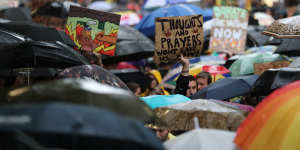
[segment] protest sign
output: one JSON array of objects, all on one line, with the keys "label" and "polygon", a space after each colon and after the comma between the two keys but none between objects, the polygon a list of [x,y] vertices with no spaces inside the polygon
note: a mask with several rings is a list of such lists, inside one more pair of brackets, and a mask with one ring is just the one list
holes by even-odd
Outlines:
[{"label": "protest sign", "polygon": [[80,50],[87,51],[92,51],[95,53],[99,53],[107,55],[114,55],[116,47],[117,38],[117,34],[119,29],[120,15],[105,12],[97,11],[85,8],[79,7],[71,6],[69,16],[66,25],[66,32],[76,44]]},{"label": "protest sign", "polygon": [[274,62],[270,62],[258,63],[254,64],[254,74],[261,74],[265,71],[269,69],[276,69],[286,67],[288,67],[291,62],[289,61],[276,61]]},{"label": "protest sign", "polygon": [[192,15],[190,16],[166,17],[156,18],[155,27],[155,50],[154,61],[158,64],[165,64],[174,62],[178,60],[180,54],[188,58],[197,57],[201,55],[202,48],[203,44],[203,15]]},{"label": "protest sign", "polygon": [[235,7],[229,7],[223,6],[221,7],[214,7],[214,21],[212,24],[210,43],[210,49],[217,52],[241,53],[245,52],[244,51],[246,41],[248,22],[248,12],[244,9],[239,8]]}]

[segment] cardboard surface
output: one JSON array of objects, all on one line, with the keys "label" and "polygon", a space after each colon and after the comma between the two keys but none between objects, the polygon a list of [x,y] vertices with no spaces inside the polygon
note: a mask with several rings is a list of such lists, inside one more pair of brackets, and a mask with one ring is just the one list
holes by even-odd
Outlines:
[{"label": "cardboard surface", "polygon": [[204,39],[203,32],[203,15],[193,15],[191,16],[167,17],[156,18],[155,27],[155,51],[154,60],[158,65],[171,63],[177,61],[181,53],[187,58],[197,57],[201,55],[203,44]]}]

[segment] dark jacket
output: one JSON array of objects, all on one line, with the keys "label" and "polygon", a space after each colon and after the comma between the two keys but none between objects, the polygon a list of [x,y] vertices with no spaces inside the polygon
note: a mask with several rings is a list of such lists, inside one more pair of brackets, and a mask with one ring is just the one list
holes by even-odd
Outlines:
[{"label": "dark jacket", "polygon": [[190,77],[191,76],[184,76],[180,74],[180,75],[176,82],[175,94],[180,94],[186,96],[186,92],[188,88]]}]

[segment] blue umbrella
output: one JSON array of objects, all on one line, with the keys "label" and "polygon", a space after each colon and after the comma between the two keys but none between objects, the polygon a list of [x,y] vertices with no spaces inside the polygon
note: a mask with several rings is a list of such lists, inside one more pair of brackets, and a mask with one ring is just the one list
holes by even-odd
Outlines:
[{"label": "blue umbrella", "polygon": [[248,76],[231,77],[218,80],[215,82],[197,92],[196,94],[191,97],[191,99],[211,99],[224,100],[235,97],[240,96],[242,96],[248,93],[255,82],[259,76],[257,75],[250,75]]},{"label": "blue umbrella", "polygon": [[194,15],[198,14],[202,14],[204,22],[211,19],[213,15],[213,13],[212,9],[207,9],[205,10],[198,7],[194,5],[190,4],[177,4],[179,5],[174,5],[172,6],[160,8],[156,10],[144,17],[143,18],[140,22],[141,23],[137,24],[135,28],[146,35],[146,36],[150,36],[150,37],[155,35],[155,18],[160,17],[182,16]]},{"label": "blue umbrella", "polygon": [[155,95],[144,97],[139,98],[143,101],[153,109],[157,108],[158,107],[162,107],[174,104],[176,104],[186,102],[191,100],[189,98],[179,94],[175,94],[177,95]]}]

